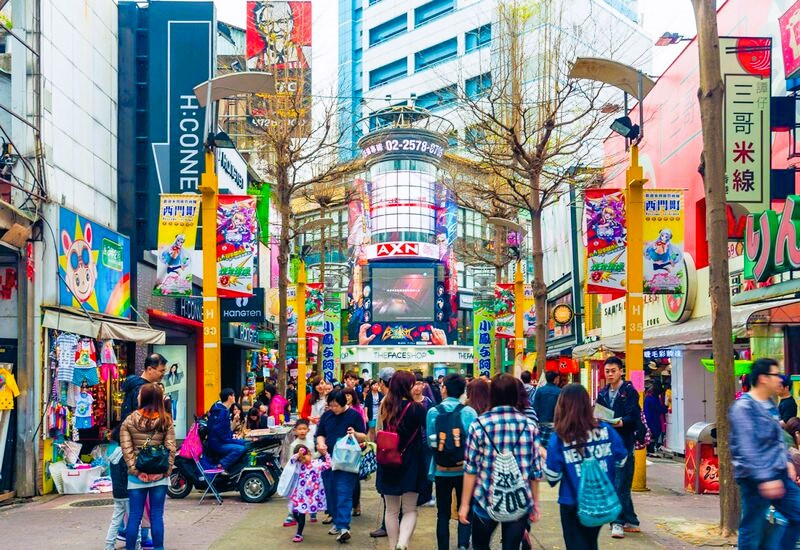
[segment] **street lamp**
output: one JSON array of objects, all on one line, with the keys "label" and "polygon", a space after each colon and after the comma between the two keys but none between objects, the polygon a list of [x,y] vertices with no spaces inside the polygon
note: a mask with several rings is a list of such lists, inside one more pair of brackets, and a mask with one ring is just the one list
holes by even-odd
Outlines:
[{"label": "street lamp", "polygon": [[683,36],[678,33],[665,32],[662,36],[657,39],[654,45],[658,47],[673,45],[683,41],[691,41],[693,38],[688,38]]},{"label": "street lamp", "polygon": [[[524,361],[524,349],[525,345],[524,332],[524,281],[522,273],[521,254],[521,246],[527,231],[522,225],[507,219],[496,217],[491,217],[487,220],[490,225],[505,228],[508,232],[517,234],[517,245],[509,247],[516,261],[515,266],[514,291],[515,309],[515,315],[514,350],[515,354],[514,365],[514,371],[517,376],[521,373]],[[544,350],[537,350],[537,353],[542,353]]]},{"label": "street lamp", "polygon": [[[639,70],[615,61],[599,58],[577,58],[569,74],[570,78],[581,78],[609,84],[636,98],[639,102],[639,123],[638,132],[632,133],[633,126],[626,112],[623,120],[619,118],[611,128],[631,141],[630,152],[630,165],[626,173],[626,204],[628,230],[627,241],[628,255],[625,337],[626,369],[629,381],[635,378],[634,372],[643,373],[643,245],[643,186],[646,180],[638,160],[638,145],[644,136],[643,100],[656,84]],[[646,491],[646,449],[635,451],[635,468],[633,490]],[[643,405],[644,387],[639,389],[640,406]],[[623,131],[627,128],[628,137],[615,127]]]}]

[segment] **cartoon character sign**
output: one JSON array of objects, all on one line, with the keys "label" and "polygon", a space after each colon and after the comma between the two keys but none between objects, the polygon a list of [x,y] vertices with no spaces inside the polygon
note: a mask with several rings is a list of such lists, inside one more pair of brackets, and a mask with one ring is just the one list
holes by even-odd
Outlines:
[{"label": "cartoon character sign", "polygon": [[254,285],[255,256],[257,251],[257,239],[256,202],[255,198],[248,196],[220,195],[217,214],[217,264],[219,297],[240,297],[251,296]]},{"label": "cartoon character sign", "polygon": [[160,200],[158,239],[156,283],[152,294],[159,296],[190,296],[192,292],[191,254],[195,247],[200,203],[200,197],[196,194],[163,194]]},{"label": "cartoon character sign", "polygon": [[625,291],[625,284],[627,252],[627,234],[624,193],[618,190],[598,189],[585,191],[584,225],[589,275],[587,289],[588,293],[622,295]]},{"label": "cartoon character sign", "polygon": [[97,310],[97,300],[95,294],[95,284],[97,280],[97,260],[98,252],[92,250],[92,228],[88,222],[82,231],[79,224],[76,229],[74,241],[66,230],[62,230],[61,237],[64,254],[67,260],[65,267],[65,280],[67,287],[77,301],[81,303],[89,302],[92,309]]}]

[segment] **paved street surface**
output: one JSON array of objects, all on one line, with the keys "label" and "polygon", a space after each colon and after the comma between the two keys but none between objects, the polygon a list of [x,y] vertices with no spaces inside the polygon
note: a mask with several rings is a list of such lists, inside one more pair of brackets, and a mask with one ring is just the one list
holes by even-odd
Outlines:
[{"label": "paved street surface", "polygon": [[[199,492],[182,501],[168,500],[165,519],[167,526],[166,549],[210,548],[222,550],[267,549],[296,546],[300,548],[335,548],[340,546],[326,533],[328,526],[307,523],[304,544],[292,545],[291,538],[295,529],[282,527],[281,523],[286,514],[286,501],[278,498],[261,505],[245,504],[239,501],[238,495],[230,494],[221,507],[208,500],[199,505]],[[683,467],[680,463],[660,461],[651,465],[648,471],[650,492],[635,494],[634,501],[642,523],[642,534],[630,534],[622,541],[611,539],[608,530],[601,532],[600,547],[613,549],[692,548],[707,542],[719,548],[723,542],[708,537],[708,533],[718,517],[718,500],[716,496],[682,494]],[[80,548],[85,549],[101,548],[112,509],[110,494],[48,497],[0,509],[0,547],[14,549]],[[373,484],[367,481],[362,492],[362,516],[353,520],[353,538],[348,546],[353,549],[388,549],[387,539],[370,539],[367,533],[378,525],[382,506]],[[533,527],[534,547],[541,549],[563,549],[556,490],[543,487],[543,519]],[[412,550],[435,550],[435,508],[425,507],[420,509],[418,524],[411,545]],[[682,530],[694,532],[697,538],[675,538],[675,534]],[[452,522],[451,543],[455,545],[455,522]],[[494,541],[499,549],[499,535]]]}]

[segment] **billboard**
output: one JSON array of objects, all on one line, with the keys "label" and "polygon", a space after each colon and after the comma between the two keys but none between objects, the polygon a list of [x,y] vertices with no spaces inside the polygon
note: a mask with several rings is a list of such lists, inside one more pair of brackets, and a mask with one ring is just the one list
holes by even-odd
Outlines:
[{"label": "billboard", "polygon": [[186,297],[192,294],[192,280],[191,257],[196,245],[197,225],[201,199],[199,194],[166,194],[161,196],[159,213],[158,248],[156,253],[157,267],[156,283],[152,294],[159,296]]},{"label": "billboard", "polygon": [[67,209],[62,207],[59,216],[58,262],[59,276],[59,303],[64,306],[80,307],[88,311],[126,318],[130,318],[130,240],[100,224],[95,223]]},{"label": "billboard", "polygon": [[644,272],[643,293],[648,294],[681,294],[685,292],[684,280],[681,276],[683,261],[684,224],[683,219],[683,192],[679,190],[655,190],[645,189],[644,194],[644,225],[643,229],[644,251]]},{"label": "billboard", "polygon": [[627,255],[627,235],[625,195],[623,191],[608,189],[586,190],[585,197],[584,220],[584,230],[588,263],[587,294],[608,294],[619,296],[625,293],[625,286]]},{"label": "billboard", "polygon": [[253,295],[254,283],[255,260],[258,249],[258,239],[256,213],[256,199],[248,196],[219,195],[217,215],[217,284],[219,297],[248,297]]},{"label": "billboard", "polygon": [[433,320],[434,309],[435,273],[434,269],[404,268],[399,267],[385,268],[372,267],[372,320],[376,322],[429,322]]}]

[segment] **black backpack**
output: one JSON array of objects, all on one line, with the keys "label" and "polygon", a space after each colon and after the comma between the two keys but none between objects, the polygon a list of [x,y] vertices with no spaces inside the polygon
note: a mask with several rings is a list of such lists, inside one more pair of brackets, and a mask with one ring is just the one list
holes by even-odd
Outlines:
[{"label": "black backpack", "polygon": [[442,404],[436,407],[439,413],[435,421],[436,446],[434,450],[434,458],[436,465],[447,468],[454,468],[462,466],[464,461],[467,435],[462,423],[460,414],[465,405],[459,404],[450,412],[446,412]]}]

